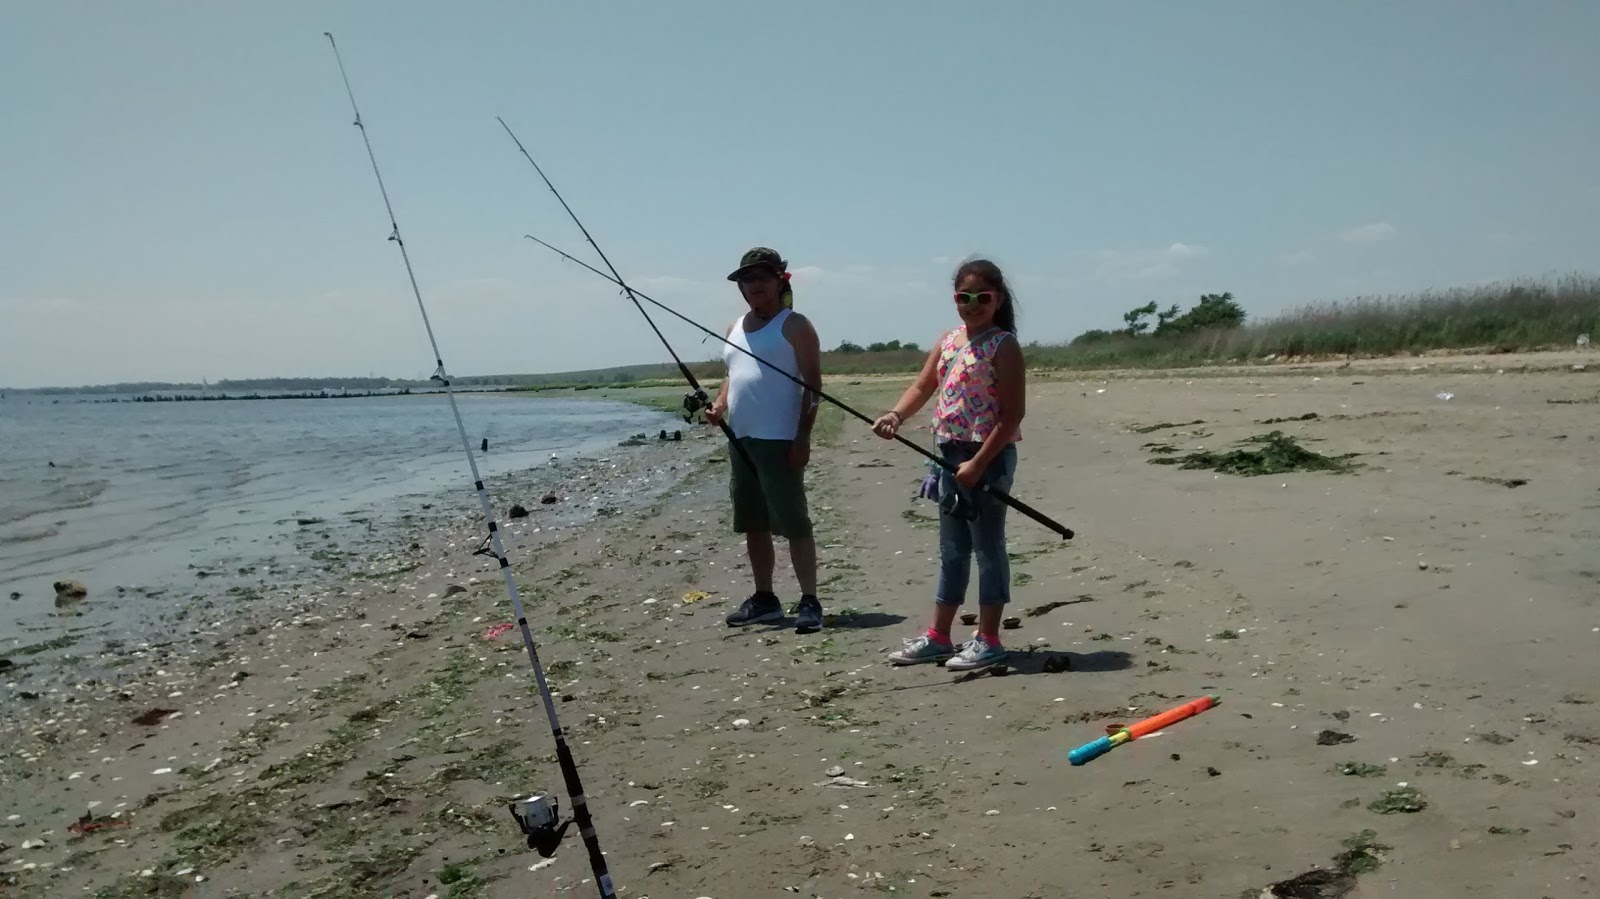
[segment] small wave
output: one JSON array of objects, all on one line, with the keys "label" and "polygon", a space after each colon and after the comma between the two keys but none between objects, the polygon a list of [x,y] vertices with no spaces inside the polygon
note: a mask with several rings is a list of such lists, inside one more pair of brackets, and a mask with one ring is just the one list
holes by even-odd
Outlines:
[{"label": "small wave", "polygon": [[0,525],[15,523],[40,514],[49,514],[67,510],[88,508],[109,487],[110,481],[102,479],[93,481],[75,483],[61,482],[54,484],[48,492],[18,505],[0,508]]},{"label": "small wave", "polygon": [[42,530],[26,531],[10,535],[0,535],[0,546],[27,543],[54,537],[60,534],[59,528],[48,527]]}]

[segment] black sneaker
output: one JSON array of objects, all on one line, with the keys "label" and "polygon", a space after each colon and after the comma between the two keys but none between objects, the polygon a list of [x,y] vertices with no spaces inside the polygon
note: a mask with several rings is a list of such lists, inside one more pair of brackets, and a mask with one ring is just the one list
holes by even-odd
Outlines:
[{"label": "black sneaker", "polygon": [[742,603],[740,607],[726,617],[726,623],[730,626],[738,626],[775,621],[783,618],[782,603],[774,593],[756,593]]},{"label": "black sneaker", "polygon": [[820,631],[824,624],[824,613],[818,598],[812,595],[804,595],[801,600],[796,610],[796,632],[802,634]]}]

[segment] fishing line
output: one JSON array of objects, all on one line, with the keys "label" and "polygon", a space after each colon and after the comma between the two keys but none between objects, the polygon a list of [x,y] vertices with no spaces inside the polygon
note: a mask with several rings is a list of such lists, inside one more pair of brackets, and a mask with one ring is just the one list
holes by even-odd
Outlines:
[{"label": "fishing line", "polygon": [[[629,290],[636,303],[642,299],[726,345],[752,358],[870,426],[875,424],[874,420],[845,403],[817,388],[808,385],[787,371],[710,329],[645,294]],[[982,490],[1068,540],[1075,536],[1073,531],[993,485],[980,482]],[[620,280],[532,235],[523,235],[528,239],[614,283],[621,284]],[[928,450],[896,433],[893,439],[915,451],[954,475],[958,468]]]},{"label": "fishing line", "polygon": [[[497,116],[499,122],[568,214],[611,272],[609,279],[624,291],[671,356],[691,388],[693,401],[701,408],[709,407],[712,403],[697,378],[679,356],[641,303],[640,296],[627,284],[550,180],[502,118]],[[758,477],[758,470],[744,446],[738,440],[724,416],[717,422],[720,428],[751,474]],[[691,419],[696,407],[685,400],[686,420]],[[804,388],[809,389],[801,380],[793,379]]]},{"label": "fishing line", "polygon": [[[359,129],[390,220],[391,230],[388,240],[395,242],[399,248],[436,362],[436,369],[432,378],[443,386],[464,448],[476,491],[488,526],[489,536],[535,676],[556,746],[558,759],[572,807],[573,819],[579,828],[602,899],[613,899],[616,895],[592,822],[574,758],[566,740],[506,553],[502,543],[491,503],[479,472],[467,434],[392,206],[376,162],[375,155],[333,35],[326,31],[355,115],[354,125]],[[548,858],[545,848],[554,849],[552,839],[559,841],[560,831],[533,833],[519,816],[531,846],[540,838],[544,845],[536,847]]]}]

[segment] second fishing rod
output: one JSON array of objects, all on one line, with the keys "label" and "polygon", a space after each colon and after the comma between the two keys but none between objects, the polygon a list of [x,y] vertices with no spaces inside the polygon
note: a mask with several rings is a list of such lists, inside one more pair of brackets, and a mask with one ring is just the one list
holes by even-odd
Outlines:
[{"label": "second fishing rod", "polygon": [[[784,369],[659,301],[627,285],[565,201],[504,120],[500,119],[500,123],[574,221],[611,271],[608,273],[532,235],[525,237],[618,286],[627,294],[671,353],[680,370],[701,402],[705,402],[705,394],[694,375],[671,348],[670,344],[640,304],[643,300],[785,377],[820,400],[828,402],[870,426],[875,424],[874,419]],[[1004,491],[987,483],[980,483],[980,489],[1068,540],[1075,536],[1073,531]],[[938,455],[896,433],[893,438],[952,474],[956,472],[956,467]],[[735,448],[741,450],[726,421],[720,425]]]}]

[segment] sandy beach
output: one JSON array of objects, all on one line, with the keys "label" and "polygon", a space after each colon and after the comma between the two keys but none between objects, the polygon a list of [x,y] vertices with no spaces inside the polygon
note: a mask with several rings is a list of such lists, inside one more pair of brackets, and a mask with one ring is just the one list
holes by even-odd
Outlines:
[{"label": "sandy beach", "polygon": [[[1015,655],[1006,676],[887,667],[883,655],[925,625],[935,574],[934,506],[914,496],[923,460],[848,420],[813,458],[811,479],[829,628],[803,637],[784,627],[730,630],[721,619],[750,589],[741,541],[728,528],[720,438],[698,433],[681,448],[679,485],[644,507],[549,535],[514,530],[512,556],[620,895],[655,899],[873,895],[925,897],[1599,896],[1600,774],[1600,472],[1600,353],[1517,356],[1454,357],[1121,376],[1052,375],[1031,381],[1016,495],[1078,531],[1069,544],[1020,515],[1010,521],[1017,628],[1003,633]],[[535,791],[565,795],[521,641],[494,628],[512,617],[492,559],[474,555],[483,525],[466,517],[418,536],[405,570],[330,585],[251,621],[212,613],[166,646],[126,647],[82,680],[70,664],[8,651],[0,668],[0,896],[591,897],[596,891],[575,830],[550,862],[525,847],[504,803]],[[1168,462],[1250,448],[1274,430],[1347,470],[1244,476]],[[1067,751],[1130,722],[1207,693],[1221,706],[1074,768]],[[827,387],[870,413],[886,406],[904,380],[839,379]]]}]

